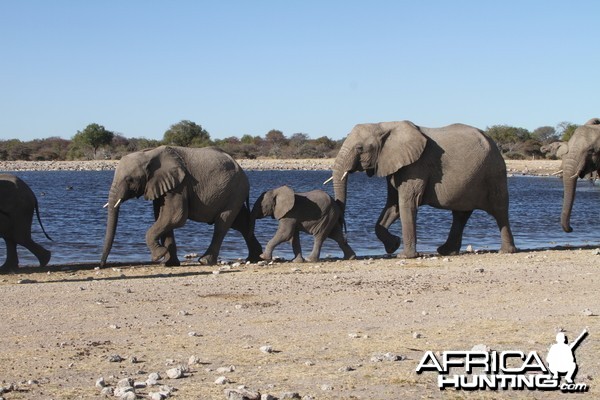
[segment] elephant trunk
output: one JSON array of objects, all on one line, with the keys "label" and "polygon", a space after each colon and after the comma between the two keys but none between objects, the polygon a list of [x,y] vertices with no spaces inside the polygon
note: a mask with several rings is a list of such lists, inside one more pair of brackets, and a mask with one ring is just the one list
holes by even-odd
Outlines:
[{"label": "elephant trunk", "polygon": [[256,220],[259,219],[264,218],[264,214],[263,216],[262,211],[261,203],[262,195],[255,203],[250,213],[250,220],[249,224],[250,232],[254,232]]},{"label": "elephant trunk", "polygon": [[581,170],[580,167],[574,158],[568,158],[563,161],[563,186],[564,188],[563,203],[561,215],[561,224],[564,231],[569,233],[573,230],[570,224],[570,219],[575,197],[578,176]]},{"label": "elephant trunk", "polygon": [[100,264],[103,268],[105,266],[107,258],[111,250],[114,240],[116,232],[119,214],[119,208],[121,200],[121,197],[118,196],[115,189],[111,188],[109,196],[109,200],[107,204],[108,210],[107,224],[105,236],[102,256]]},{"label": "elephant trunk", "polygon": [[344,144],[338,154],[335,160],[333,168],[333,178],[334,196],[341,208],[344,213],[345,211],[347,196],[347,174],[353,169],[354,161],[350,155],[349,149]]}]

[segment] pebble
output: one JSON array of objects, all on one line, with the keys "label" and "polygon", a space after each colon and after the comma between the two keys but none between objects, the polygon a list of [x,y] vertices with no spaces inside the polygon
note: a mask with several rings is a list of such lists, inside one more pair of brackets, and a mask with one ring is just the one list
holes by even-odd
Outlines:
[{"label": "pebble", "polygon": [[147,387],[148,386],[146,382],[144,381],[136,381],[135,383],[134,381],[133,387],[136,389],[142,389]]},{"label": "pebble", "polygon": [[106,383],[103,377],[101,377],[97,380],[96,381],[95,386],[98,388],[104,388],[106,385]]},{"label": "pebble", "polygon": [[137,395],[132,391],[130,391],[125,393],[120,396],[120,400],[135,400],[137,399]]},{"label": "pebble", "polygon": [[420,339],[422,336],[422,334],[417,332],[414,332],[412,336],[413,336],[414,339]]},{"label": "pebble", "polygon": [[277,398],[269,394],[262,394],[261,399],[259,400],[277,400]]},{"label": "pebble", "polygon": [[125,360],[120,356],[121,355],[116,354],[115,355],[111,355],[109,358],[109,362],[121,362]]},{"label": "pebble", "polygon": [[484,344],[479,344],[472,347],[471,351],[478,352],[488,352],[491,350],[490,347],[489,347]]},{"label": "pebble", "polygon": [[133,379],[129,378],[123,378],[125,379],[121,379],[117,384],[117,388],[132,388],[133,384]]},{"label": "pebble", "polygon": [[245,388],[240,388],[236,389],[225,389],[224,392],[228,400],[261,400],[261,395],[259,392],[255,392],[248,390]]},{"label": "pebble", "polygon": [[583,310],[582,313],[585,316],[595,316],[597,315],[588,308],[587,308]]},{"label": "pebble", "polygon": [[106,396],[113,396],[114,394],[114,389],[111,387],[104,387],[101,391],[101,395]]},{"label": "pebble", "polygon": [[240,262],[236,262],[232,264],[231,267],[234,268],[238,268],[242,265],[241,264]]},{"label": "pebble", "polygon": [[360,334],[356,333],[351,333],[347,335],[349,336],[347,337],[352,338],[360,338]]},{"label": "pebble", "polygon": [[476,268],[475,267],[474,272],[480,273],[483,273],[485,271],[484,268]]},{"label": "pebble", "polygon": [[310,361],[306,361],[304,364],[307,366],[314,366],[315,364],[314,362]]},{"label": "pebble", "polygon": [[322,391],[332,391],[334,389],[333,386],[326,384],[322,384],[324,385],[320,385],[322,386],[320,387]]},{"label": "pebble", "polygon": [[167,385],[161,385],[159,388],[159,393],[163,394],[166,397],[170,396],[175,389]]},{"label": "pebble", "polygon": [[213,382],[216,384],[220,385],[224,385],[231,382],[224,376],[220,376]]},{"label": "pebble", "polygon": [[26,284],[37,283],[37,281],[32,279],[21,279],[16,282],[19,284]]},{"label": "pebble", "polygon": [[265,345],[265,346],[260,347],[260,351],[264,353],[272,353],[273,351],[273,347],[269,345]]},{"label": "pebble", "polygon": [[285,392],[280,395],[279,399],[301,399],[301,397],[299,393],[295,392]]},{"label": "pebble", "polygon": [[199,358],[197,356],[193,355],[189,357],[188,361],[188,365],[195,365],[199,364]]},{"label": "pebble", "polygon": [[473,251],[474,253],[473,246],[469,244],[466,248],[466,252],[471,253],[473,253]]},{"label": "pebble", "polygon": [[169,379],[179,379],[183,377],[184,375],[182,368],[178,367],[174,368],[172,368],[166,371],[166,374]]},{"label": "pebble", "polygon": [[216,369],[216,372],[220,374],[229,373],[234,372],[235,370],[235,366],[231,365],[227,367],[221,367]]},{"label": "pebble", "polygon": [[193,337],[200,337],[201,335],[194,331],[190,331],[189,333],[188,331],[188,336]]},{"label": "pebble", "polygon": [[126,387],[118,387],[114,389],[113,394],[116,397],[122,397],[128,393],[132,392],[135,396],[134,389],[134,388],[130,386]]},{"label": "pebble", "polygon": [[148,393],[149,400],[162,400],[166,399],[166,396],[159,392],[152,392]]},{"label": "pebble", "polygon": [[392,361],[392,362],[397,361],[401,361],[405,359],[406,359],[406,357],[389,352],[388,353],[382,354],[376,354],[371,357],[371,362],[375,362]]},{"label": "pebble", "polygon": [[351,366],[345,366],[338,369],[339,372],[348,372],[355,371],[355,368]]}]

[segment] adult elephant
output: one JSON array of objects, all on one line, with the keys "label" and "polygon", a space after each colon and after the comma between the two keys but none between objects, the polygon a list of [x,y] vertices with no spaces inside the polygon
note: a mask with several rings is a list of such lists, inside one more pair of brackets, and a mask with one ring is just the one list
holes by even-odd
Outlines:
[{"label": "adult elephant", "polygon": [[594,118],[586,122],[586,124],[577,128],[567,143],[568,151],[563,157],[562,166],[564,191],[561,218],[561,223],[562,227],[565,232],[572,232],[572,228],[570,225],[570,219],[576,191],[577,179],[594,172],[600,173],[600,119]]},{"label": "adult elephant", "polygon": [[369,177],[375,175],[387,178],[387,199],[386,204],[377,221],[375,229],[378,238],[383,242],[388,253],[393,253],[400,245],[400,239],[388,231],[389,226],[397,219],[401,220],[404,250],[399,257],[416,258],[416,222],[417,208],[422,205],[429,205],[438,208],[452,210],[453,220],[448,239],[438,250],[441,255],[457,254],[461,249],[463,229],[474,209],[481,209],[492,215],[496,220],[501,233],[501,252],[516,252],[509,224],[508,207],[509,200],[505,163],[495,143],[478,129],[462,124],[456,124],[440,128],[430,128],[420,127],[408,121],[365,124],[355,126],[344,142],[336,158],[333,168],[333,177],[335,197],[345,209],[347,190],[346,174],[358,171],[365,171]]},{"label": "adult elephant", "polygon": [[47,265],[51,257],[51,252],[32,240],[31,231],[33,215],[35,211],[39,223],[45,236],[50,240],[52,240],[46,232],[43,226],[39,215],[38,202],[36,196],[27,184],[19,178],[10,174],[0,174],[0,236],[5,240],[7,251],[5,263],[0,268],[0,273],[4,273],[16,269],[18,265],[17,244],[27,248],[31,253],[35,255],[42,267]]},{"label": "adult elephant", "polygon": [[208,265],[216,263],[222,242],[230,226],[242,233],[249,251],[249,260],[260,260],[259,256],[262,252],[262,248],[250,227],[248,198],[249,194],[249,184],[246,174],[231,156],[218,148],[189,148],[170,146],[162,146],[157,148],[132,153],[123,157],[117,166],[106,206],[109,208],[101,265],[105,265],[115,237],[120,207],[125,200],[142,196],[153,203],[155,222],[146,232],[146,242],[151,252],[153,262],[163,259],[166,265],[179,265],[173,230],[184,225],[188,219],[215,225],[211,243],[199,261]]}]

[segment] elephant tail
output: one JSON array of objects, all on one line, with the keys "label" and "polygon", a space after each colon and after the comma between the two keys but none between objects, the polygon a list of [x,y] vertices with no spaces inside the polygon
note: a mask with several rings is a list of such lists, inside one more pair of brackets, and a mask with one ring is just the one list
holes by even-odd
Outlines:
[{"label": "elephant tail", "polygon": [[37,218],[41,228],[45,236],[51,241],[53,241],[53,240],[47,233],[43,225],[40,217],[38,205],[37,200],[35,203],[35,209]]}]

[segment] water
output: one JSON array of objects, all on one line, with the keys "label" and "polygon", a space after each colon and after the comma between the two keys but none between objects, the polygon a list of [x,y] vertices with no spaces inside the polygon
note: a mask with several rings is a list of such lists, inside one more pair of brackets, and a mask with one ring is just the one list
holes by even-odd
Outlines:
[{"label": "water", "polygon": [[[19,172],[15,173],[29,184],[38,197],[42,222],[54,241],[47,240],[34,218],[33,238],[52,252],[51,264],[80,263],[97,263],[101,256],[107,213],[102,207],[106,202],[113,175],[112,171],[52,171],[48,172]],[[561,181],[555,177],[510,177],[509,181],[511,225],[518,248],[531,249],[561,246],[600,245],[598,226],[600,210],[600,188],[585,181],[579,181],[571,223],[575,231],[569,234],[563,232],[559,223],[563,192]],[[351,174],[349,178],[348,207],[346,216],[349,242],[358,256],[380,256],[386,253],[374,233],[374,224],[385,202],[385,181],[380,178],[369,178],[364,174]],[[108,260],[120,262],[148,262],[151,256],[145,244],[145,231],[153,222],[151,202],[133,198],[122,205],[115,242]],[[251,203],[264,191],[286,183],[298,192],[321,188],[332,194],[332,184],[323,187],[322,182],[332,174],[326,171],[247,171],[251,186]],[[451,212],[421,206],[418,215],[418,252],[433,252],[445,241],[451,224]],[[497,250],[500,246],[500,234],[493,218],[484,212],[475,210],[465,229],[463,247],[470,244],[479,249]],[[189,221],[184,227],[176,230],[179,258],[189,253],[203,254],[212,236],[212,226]],[[219,255],[227,261],[248,256],[242,236],[236,231],[230,230]],[[267,218],[257,221],[256,236],[264,246],[278,228],[275,220]],[[323,247],[322,256],[342,257],[342,252],[332,240],[327,240]],[[37,261],[25,248],[19,248],[20,265],[37,265]],[[283,242],[273,254],[288,259],[292,258],[291,244]],[[309,254],[312,247],[312,237],[302,233],[301,239],[304,256]],[[397,221],[390,229],[400,236],[400,225]],[[5,259],[5,247],[0,243],[0,261]]]}]

